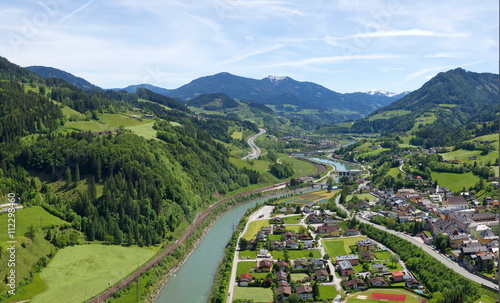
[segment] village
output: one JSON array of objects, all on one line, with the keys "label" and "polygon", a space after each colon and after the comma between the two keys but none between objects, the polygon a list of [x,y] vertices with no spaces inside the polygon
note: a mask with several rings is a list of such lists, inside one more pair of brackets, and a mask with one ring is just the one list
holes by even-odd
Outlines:
[{"label": "village", "polygon": [[[282,201],[278,204],[265,206],[251,216],[239,242],[239,248],[235,254],[228,302],[285,302],[330,301],[339,302],[348,297],[349,293],[380,287],[399,287],[425,298],[426,291],[424,285],[415,278],[398,256],[379,243],[360,235],[355,219],[342,218],[325,206],[326,199],[340,199],[335,190],[328,195],[310,194]],[[423,193],[415,189],[379,190],[354,172],[353,175],[359,182],[358,190],[349,194],[356,203],[346,203],[347,209],[357,214],[361,220],[373,222],[403,232],[408,236],[434,249],[447,258],[479,276],[493,282],[497,279],[495,269],[498,265],[499,233],[498,215],[488,210],[498,206],[498,200],[487,197],[484,203],[477,202],[475,196],[465,194],[455,196],[444,187],[436,186],[435,191]],[[411,230],[405,230],[411,225]]]},{"label": "village", "polygon": [[264,302],[335,301],[339,302],[346,294],[358,290],[388,286],[395,286],[410,290],[417,294],[426,294],[424,287],[406,268],[398,256],[379,243],[362,236],[349,220],[343,220],[333,212],[322,209],[321,205],[325,203],[325,197],[333,197],[333,193],[324,196],[317,194],[309,194],[285,201],[276,206],[269,205],[265,206],[251,216],[248,224],[240,238],[239,247],[235,254],[228,302]]}]

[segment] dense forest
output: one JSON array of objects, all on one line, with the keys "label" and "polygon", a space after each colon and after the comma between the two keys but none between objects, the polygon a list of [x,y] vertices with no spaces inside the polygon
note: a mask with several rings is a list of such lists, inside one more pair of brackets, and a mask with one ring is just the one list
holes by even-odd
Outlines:
[{"label": "dense forest", "polygon": [[[140,88],[137,93],[92,91],[83,90],[58,78],[43,79],[28,71],[13,64],[2,58],[0,90],[0,152],[2,156],[0,189],[4,192],[15,191],[29,204],[41,204],[72,224],[74,228],[83,232],[88,240],[102,240],[114,243],[148,245],[162,243],[167,233],[175,230],[182,222],[192,220],[196,213],[213,202],[216,197],[258,181],[258,172],[246,169],[242,171],[230,163],[227,148],[213,138],[229,142],[228,128],[233,126],[257,129],[255,125],[249,122],[196,117],[179,101]],[[57,131],[67,120],[62,111],[62,107],[68,107],[84,115],[86,120],[97,120],[97,114],[121,112],[135,107],[154,114],[160,118],[154,125],[159,140],[148,140],[122,129],[106,134],[93,132]],[[79,187],[78,195],[63,199],[46,184],[64,181],[66,191]],[[42,182],[40,186],[36,185],[31,173],[36,173]],[[175,126],[166,121],[178,122]],[[143,98],[150,102],[138,102]]]}]

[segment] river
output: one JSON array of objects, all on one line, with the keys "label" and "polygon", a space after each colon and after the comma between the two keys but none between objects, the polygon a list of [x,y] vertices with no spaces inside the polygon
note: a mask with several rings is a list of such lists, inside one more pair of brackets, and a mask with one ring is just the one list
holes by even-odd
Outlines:
[{"label": "river", "polygon": [[[213,225],[204,238],[181,267],[175,274],[171,276],[158,295],[156,303],[178,303],[182,302],[191,303],[206,302],[213,283],[213,277],[222,258],[225,247],[233,232],[232,228],[236,226],[246,210],[272,197],[277,197],[284,194],[276,194],[276,195],[252,201],[233,208],[220,217],[220,219]],[[302,191],[305,193],[317,190],[318,189],[309,189]]]},{"label": "river", "polygon": [[[270,196],[243,204],[232,209],[227,212],[213,225],[204,238],[181,267],[175,274],[171,276],[160,292],[155,303],[177,303],[181,302],[192,303],[199,303],[206,302],[213,283],[213,277],[222,258],[224,249],[232,234],[233,223],[235,227],[246,211],[246,210],[270,198]],[[338,170],[345,170],[354,169],[357,167],[347,163],[317,158],[309,158],[315,161],[335,165]],[[319,190],[317,189],[303,190],[304,193]],[[282,194],[277,194],[272,197],[280,196]]]}]

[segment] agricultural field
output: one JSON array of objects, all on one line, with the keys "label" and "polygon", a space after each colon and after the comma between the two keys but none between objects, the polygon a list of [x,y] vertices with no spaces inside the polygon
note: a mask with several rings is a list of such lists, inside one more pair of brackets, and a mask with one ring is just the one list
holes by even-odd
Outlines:
[{"label": "agricultural field", "polygon": [[[148,260],[154,255],[154,251],[146,248],[142,248],[92,244],[93,245],[79,245],[65,248],[59,251],[45,269],[43,269],[40,275],[48,287],[46,290],[33,298],[31,302],[35,303],[52,302],[60,302],[62,298],[64,302],[82,302],[92,297],[118,282],[125,276],[133,271]],[[68,289],[73,290],[68,293]]]},{"label": "agricultural field", "polygon": [[437,180],[439,185],[446,187],[453,192],[461,191],[464,186],[467,190],[470,186],[474,186],[479,179],[479,177],[475,176],[470,172],[462,174],[433,172],[432,171],[431,176],[433,180]]},{"label": "agricultural field", "polygon": [[[153,120],[145,119],[142,121],[132,118],[128,115],[118,114],[99,114],[98,116],[99,120],[68,122],[66,123],[66,127],[74,130],[83,131],[92,131],[96,132],[109,131],[113,131],[121,127],[127,128],[134,127],[147,124],[152,124],[148,127],[152,127]],[[138,134],[141,135],[146,131],[142,129],[137,127]],[[145,137],[147,138],[151,136],[151,130]]]},{"label": "agricultural field", "polygon": [[135,134],[139,136],[141,136],[147,139],[156,139],[156,135],[157,131],[153,128],[154,124],[155,123],[151,122],[150,123],[134,126],[132,126],[125,128],[130,130]]},{"label": "agricultural field", "polygon": [[374,115],[370,117],[369,121],[378,120],[382,120],[380,119],[386,120],[395,117],[403,116],[411,113],[411,111],[407,110],[393,110],[391,111],[387,111],[383,113]]},{"label": "agricultural field", "polygon": [[[55,225],[66,223],[65,221],[59,218],[54,216],[46,211],[40,206],[35,206],[21,209],[15,211],[16,227],[16,238],[19,242],[27,239],[25,235],[31,225],[37,228],[46,226]],[[7,213],[0,214],[0,226],[6,227],[8,219]],[[7,232],[0,234],[0,243],[2,243],[2,246],[9,240]]]},{"label": "agricultural field", "polygon": [[233,296],[234,300],[243,299],[250,299],[254,301],[251,301],[257,303],[272,302],[273,300],[273,293],[271,288],[244,287],[235,286]]},{"label": "agricultural field", "polygon": [[232,133],[231,137],[235,140],[243,140],[243,132],[236,132],[236,131]]},{"label": "agricultural field", "polygon": [[349,246],[355,245],[357,241],[364,240],[368,239],[365,237],[348,237],[350,238],[329,239],[323,240],[322,243],[330,257],[330,258],[334,259],[336,256],[347,255],[351,254],[351,250]]},{"label": "agricultural field", "polygon": [[279,161],[283,163],[289,163],[293,165],[293,168],[295,172],[292,178],[302,177],[303,176],[312,175],[316,173],[316,167],[308,162],[302,161],[294,157],[287,157],[289,156],[282,157],[280,153],[280,157]]},{"label": "agricultural field", "polygon": [[248,240],[254,239],[256,234],[262,229],[262,227],[270,226],[268,220],[258,220],[250,222],[247,231],[243,237],[241,237],[245,239]]}]

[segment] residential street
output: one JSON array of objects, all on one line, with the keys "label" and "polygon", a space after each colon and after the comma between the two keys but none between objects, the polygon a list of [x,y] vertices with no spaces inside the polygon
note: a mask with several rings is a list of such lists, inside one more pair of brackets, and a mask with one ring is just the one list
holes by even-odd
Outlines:
[{"label": "residential street", "polygon": [[[461,275],[475,282],[494,288],[498,289],[498,285],[494,283],[473,274],[468,271],[457,263],[451,260],[433,249],[427,245],[421,242],[414,239],[414,238],[403,233],[388,229],[386,227],[372,223],[369,221],[361,218],[357,216],[360,222],[372,225],[372,226],[390,233],[404,239],[409,241],[415,245],[421,248],[430,255],[445,265]],[[345,211],[350,215],[350,212],[338,203],[340,197],[339,195],[335,201],[339,207]]]}]

